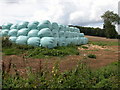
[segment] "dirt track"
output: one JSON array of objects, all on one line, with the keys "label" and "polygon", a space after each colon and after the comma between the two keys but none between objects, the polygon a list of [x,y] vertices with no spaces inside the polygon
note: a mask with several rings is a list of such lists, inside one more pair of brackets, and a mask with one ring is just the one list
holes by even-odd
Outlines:
[{"label": "dirt track", "polygon": [[[10,56],[3,56],[3,64],[4,62],[3,70],[7,71],[8,72],[13,74],[17,70],[22,75],[24,74],[27,68],[28,67],[32,67],[32,70],[36,72],[37,71],[41,71],[39,70],[44,69],[51,70],[55,62],[58,61],[60,66],[60,71],[63,71],[72,69],[78,64],[78,60],[79,61],[85,62],[89,67],[94,69],[105,66],[106,65],[110,64],[110,63],[118,60],[118,46],[105,46],[105,47],[94,45],[88,45],[89,47],[88,49],[84,49],[80,47],[78,47],[79,51],[80,51],[80,55],[78,55],[66,56],[62,58],[56,57],[51,58],[47,59],[30,59],[32,58],[26,59],[21,56],[12,55]],[[87,36],[90,41],[110,41],[117,42],[117,40],[115,39],[108,39],[99,37]],[[92,54],[96,55],[97,58],[96,59],[88,58],[87,56],[88,54]]]}]

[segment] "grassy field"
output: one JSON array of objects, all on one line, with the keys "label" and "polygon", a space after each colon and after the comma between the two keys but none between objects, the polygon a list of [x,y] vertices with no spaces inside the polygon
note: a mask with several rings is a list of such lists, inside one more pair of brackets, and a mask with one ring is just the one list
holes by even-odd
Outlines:
[{"label": "grassy field", "polygon": [[[36,47],[24,45],[19,45],[13,44],[6,39],[2,41],[3,63],[3,75],[2,73],[3,81],[3,88],[104,88],[108,89],[115,88],[119,88],[119,84],[120,82],[119,78],[120,74],[118,70],[118,67],[120,63],[118,60],[118,52],[116,52],[118,49],[119,43],[115,40],[100,40],[101,38],[97,41],[97,39],[91,37],[91,39],[89,36],[89,43],[86,45],[82,45],[78,46],[70,45],[66,47],[57,47],[53,49],[49,49],[40,47]],[[37,68],[37,71],[32,70]],[[20,73],[24,73],[25,70],[25,75]],[[20,70],[23,71],[23,72],[20,72]]]}]

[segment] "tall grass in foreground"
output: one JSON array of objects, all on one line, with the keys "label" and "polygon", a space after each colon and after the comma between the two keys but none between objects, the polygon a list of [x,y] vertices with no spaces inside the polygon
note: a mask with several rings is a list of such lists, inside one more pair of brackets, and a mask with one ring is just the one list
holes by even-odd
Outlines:
[{"label": "tall grass in foreground", "polygon": [[120,62],[115,62],[109,65],[102,68],[98,69],[94,71],[90,69],[84,64],[79,62],[79,63],[76,67],[76,68],[70,71],[60,72],[59,69],[59,63],[55,64],[52,69],[52,71],[47,71],[47,69],[42,71],[38,73],[31,73],[33,72],[29,69],[28,68],[27,77],[23,77],[18,74],[16,75],[8,75],[7,73],[3,73],[3,88],[104,88],[109,89],[114,88],[118,88],[120,87],[119,85],[120,81],[119,79],[118,64],[120,64]]}]

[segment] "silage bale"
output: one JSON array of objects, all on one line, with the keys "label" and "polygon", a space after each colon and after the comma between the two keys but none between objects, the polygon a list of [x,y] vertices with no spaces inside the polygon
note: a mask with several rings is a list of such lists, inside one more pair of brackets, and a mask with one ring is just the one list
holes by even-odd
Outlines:
[{"label": "silage bale", "polygon": [[58,46],[67,46],[66,39],[65,37],[61,37],[60,39],[59,37]]},{"label": "silage bale", "polygon": [[29,37],[37,37],[38,35],[39,30],[35,29],[33,29],[29,31],[28,34]]},{"label": "silage bale", "polygon": [[84,33],[79,33],[79,37],[84,37]]},{"label": "silage bale", "polygon": [[53,37],[59,37],[59,35],[58,31],[54,30],[52,31]]},{"label": "silage bale", "polygon": [[38,36],[41,38],[44,37],[52,37],[53,36],[52,31],[48,28],[44,28],[42,29],[38,32]]},{"label": "silage bale", "polygon": [[19,24],[14,24],[9,28],[12,29],[17,29],[17,25]]},{"label": "silage bale", "polygon": [[2,25],[2,29],[10,29],[10,27],[14,24],[10,23],[6,23]]},{"label": "silage bale", "polygon": [[64,31],[60,31],[59,34],[60,39],[61,37],[65,37],[65,32]]},{"label": "silage bale", "polygon": [[27,36],[27,35],[29,31],[27,28],[23,28],[21,29],[17,32],[17,36]]},{"label": "silage bale", "polygon": [[69,38],[70,36],[69,30],[68,32],[67,30],[64,34],[66,38]]},{"label": "silage bale", "polygon": [[14,44],[16,41],[17,37],[16,36],[13,36],[9,37],[9,40],[13,42]]},{"label": "silage bale", "polygon": [[37,24],[36,24],[32,22],[33,23],[29,23],[27,27],[28,27],[29,30],[33,29],[37,29]]},{"label": "silage bale", "polygon": [[25,45],[27,44],[28,36],[18,36],[16,40],[17,45],[18,44]]},{"label": "silage bale", "polygon": [[59,32],[62,31],[64,31],[64,26],[60,24],[59,25]]},{"label": "silage bale", "polygon": [[22,22],[17,25],[17,29],[19,30],[23,28],[27,28],[27,26],[29,22]]},{"label": "silage bale", "polygon": [[54,48],[55,47],[57,43],[56,44],[55,38],[51,37],[44,37],[42,38],[41,38],[40,42],[42,47],[50,48]]},{"label": "silage bale", "polygon": [[37,21],[32,21],[34,22],[30,22],[37,25],[40,23]]},{"label": "silage bale", "polygon": [[55,22],[54,22],[50,25],[52,25],[52,29],[57,29],[58,31],[59,27],[58,24]]},{"label": "silage bale", "polygon": [[38,37],[31,37],[27,40],[27,44],[30,45],[35,46],[39,46],[40,44],[40,38]]},{"label": "silage bale", "polygon": [[16,29],[12,29],[8,32],[8,36],[17,36],[17,34],[18,30]]},{"label": "silage bale", "polygon": [[88,42],[88,38],[84,37],[83,38],[83,44],[87,44]]},{"label": "silage bale", "polygon": [[52,27],[50,21],[46,20],[38,24],[37,29],[40,30],[44,28],[48,28],[51,29]]},{"label": "silage bale", "polygon": [[7,29],[5,29],[1,31],[2,36],[8,36],[8,34],[9,30]]}]

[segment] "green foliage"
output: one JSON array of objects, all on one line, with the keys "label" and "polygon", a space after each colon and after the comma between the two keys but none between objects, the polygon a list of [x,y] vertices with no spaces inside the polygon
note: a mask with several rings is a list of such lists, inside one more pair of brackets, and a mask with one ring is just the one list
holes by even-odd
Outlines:
[{"label": "green foliage", "polygon": [[118,36],[118,34],[116,30],[115,31],[115,26],[113,25],[108,21],[107,20],[104,24],[105,36],[108,38],[117,38]]},{"label": "green foliage", "polygon": [[101,41],[89,41],[89,44],[97,45],[102,46],[115,46],[116,44],[116,46],[120,45],[120,42],[113,42],[107,41],[109,42]]},{"label": "green foliage", "polygon": [[53,49],[51,49],[40,47],[35,47],[27,45],[23,45],[11,44],[11,46],[9,46],[11,47],[3,46],[2,50],[5,55],[15,55],[26,54],[26,57],[41,58],[47,58],[53,56],[60,56],[60,57],[68,55],[79,55],[79,50],[78,52],[77,46],[71,45],[67,46],[57,47]]},{"label": "green foliage", "polygon": [[95,70],[88,69],[85,64],[79,63],[76,68],[70,71],[66,71],[61,73],[59,71],[59,65],[57,64],[53,67],[52,72],[47,73],[43,73],[46,71],[41,72],[37,74],[32,73],[29,68],[26,78],[16,75],[15,76],[13,75],[3,74],[3,81],[2,79],[3,88],[104,88],[106,89],[119,88],[119,82],[120,82],[118,78],[120,73],[118,71],[118,64],[120,64],[120,62],[115,62],[105,67]]},{"label": "green foliage", "polygon": [[108,38],[118,38],[118,34],[115,29],[115,25],[111,24],[114,23],[118,23],[120,19],[120,17],[115,13],[112,12],[114,11],[106,11],[101,17],[104,21],[104,27],[103,27],[105,32],[105,36]]},{"label": "green foliage", "polygon": [[10,42],[8,37],[2,37],[2,47],[11,47],[12,46],[12,42]]},{"label": "green foliage", "polygon": [[92,54],[89,54],[88,57],[91,58],[95,58],[96,60],[96,55]]},{"label": "green foliage", "polygon": [[78,55],[79,53],[77,49],[77,46],[70,46],[64,47],[65,46],[61,47],[57,47],[53,49],[44,48],[40,47],[36,47],[34,50],[32,49],[26,52],[28,58],[29,57],[38,58],[42,58],[52,56],[58,56],[62,57],[60,56],[73,55]]},{"label": "green foliage", "polygon": [[113,12],[113,11],[109,11],[109,10],[105,12],[101,17],[101,19],[102,17],[105,23],[109,21],[111,23],[116,22],[114,23],[118,23],[120,20],[120,19],[119,15]]},{"label": "green foliage", "polygon": [[80,46],[84,49],[88,49],[88,47],[86,46]]}]

